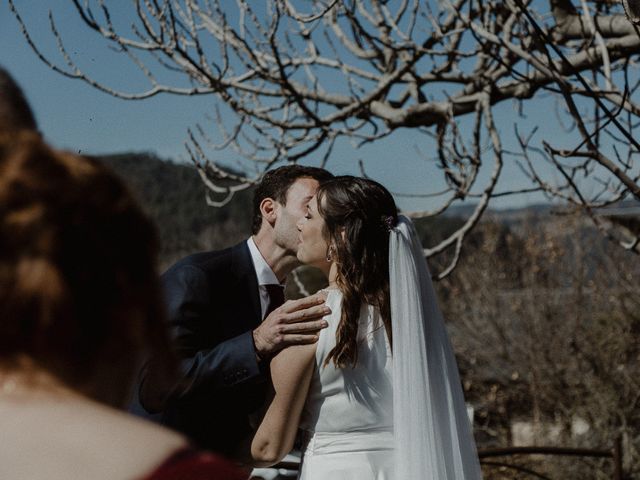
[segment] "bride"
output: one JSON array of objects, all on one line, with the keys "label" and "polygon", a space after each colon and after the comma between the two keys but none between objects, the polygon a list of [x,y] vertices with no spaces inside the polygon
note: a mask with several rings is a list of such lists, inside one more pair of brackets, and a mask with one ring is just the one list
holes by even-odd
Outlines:
[{"label": "bride", "polygon": [[391,194],[375,181],[342,175],[323,184],[309,204],[307,214],[298,225],[300,233],[299,260],[322,270],[329,280],[326,302],[333,312],[326,317],[329,327],[321,331],[317,343],[290,347],[280,352],[270,363],[275,395],[252,441],[251,454],[257,466],[277,463],[293,446],[299,427],[302,431],[303,455],[300,476],[302,480],[331,479],[383,480],[394,479],[472,480],[482,478],[454,357],[439,309],[419,239],[410,221],[399,215]]}]

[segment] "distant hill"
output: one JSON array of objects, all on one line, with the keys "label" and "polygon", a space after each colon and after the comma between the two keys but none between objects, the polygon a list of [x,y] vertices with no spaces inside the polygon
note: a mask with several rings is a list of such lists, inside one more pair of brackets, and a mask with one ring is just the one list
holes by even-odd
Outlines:
[{"label": "distant hill", "polygon": [[[206,188],[193,166],[171,162],[148,153],[124,153],[95,157],[111,168],[124,179],[147,212],[157,224],[162,246],[160,262],[163,268],[185,255],[198,251],[223,248],[234,244],[250,234],[253,189],[238,193],[224,208],[208,207],[205,201]],[[499,224],[506,231],[514,229],[517,233],[519,226],[532,222],[548,222],[556,216],[552,213],[562,210],[547,203],[516,209],[490,210],[485,213],[481,222]],[[424,245],[433,246],[457,229],[473,211],[474,205],[463,205],[451,209],[444,215],[434,218],[419,219],[415,223]],[[638,224],[638,202],[624,202],[601,214],[609,216],[626,217],[616,221]],[[482,243],[483,235],[479,228],[469,237],[467,247],[477,246]],[[586,234],[592,235],[596,232],[585,231]]]},{"label": "distant hill", "polygon": [[[516,223],[532,217],[542,217],[548,215],[566,215],[570,209],[565,205],[558,205],[551,203],[537,203],[528,205],[526,207],[514,208],[488,209],[485,219],[489,219],[496,220],[502,223]],[[624,200],[608,207],[596,210],[600,214],[609,217],[613,216],[620,217],[640,217],[640,202],[633,200]],[[442,215],[447,217],[460,218],[460,217],[467,218],[472,214],[476,206],[475,204],[464,204],[450,208]]]},{"label": "distant hill", "polygon": [[108,166],[124,179],[145,210],[156,223],[161,241],[161,266],[166,267],[177,259],[190,253],[229,246],[250,234],[252,191],[239,192],[225,207],[217,208],[209,207],[205,201],[206,189],[194,167],[165,160],[148,153],[124,153],[120,154],[94,157]]}]

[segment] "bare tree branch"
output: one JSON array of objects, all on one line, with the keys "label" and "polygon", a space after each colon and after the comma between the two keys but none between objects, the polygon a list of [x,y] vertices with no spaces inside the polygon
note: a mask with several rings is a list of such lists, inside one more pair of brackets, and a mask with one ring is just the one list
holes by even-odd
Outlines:
[{"label": "bare tree branch", "polygon": [[[51,14],[51,31],[61,56],[56,59],[43,53],[34,40],[14,0],[8,2],[30,47],[52,70],[124,99],[145,99],[161,93],[181,95],[210,95],[217,100],[212,120],[217,132],[198,124],[188,132],[188,152],[211,193],[209,203],[220,206],[236,192],[253,185],[266,170],[282,162],[296,162],[311,157],[325,164],[331,160],[336,142],[345,138],[358,148],[382,140],[407,127],[416,131],[416,145],[434,154],[427,164],[441,173],[437,183],[430,172],[415,172],[434,185],[433,190],[407,196],[440,199],[438,206],[413,213],[414,217],[438,215],[468,200],[476,204],[462,227],[438,244],[425,249],[427,256],[452,251],[452,260],[438,278],[447,274],[456,266],[466,234],[476,226],[494,199],[538,192],[583,211],[607,237],[637,253],[637,239],[612,234],[614,228],[599,215],[598,209],[629,198],[640,200],[637,129],[640,122],[638,59],[640,44],[637,4],[600,3],[596,0],[549,0],[549,4],[522,0],[487,2],[475,0],[313,0],[268,0],[264,2],[205,0],[132,0],[128,13],[125,6],[112,7],[102,0],[73,2],[79,21],[129,59],[149,87],[136,92],[122,91],[101,81],[82,68],[70,54]],[[570,132],[550,139],[540,135],[505,137],[503,133],[526,121],[526,109],[535,102],[556,105],[558,131],[569,121]],[[211,153],[227,148],[240,157],[233,171],[216,160]],[[510,164],[521,167],[521,185],[511,185],[503,167]],[[518,106],[512,117],[505,115],[507,100]],[[132,24],[129,32],[121,27],[123,17]]]}]

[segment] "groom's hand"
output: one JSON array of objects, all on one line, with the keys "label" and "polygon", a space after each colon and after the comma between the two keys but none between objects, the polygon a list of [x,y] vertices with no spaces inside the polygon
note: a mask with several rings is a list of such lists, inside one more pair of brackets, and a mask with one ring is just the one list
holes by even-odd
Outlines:
[{"label": "groom's hand", "polygon": [[309,344],[318,341],[318,331],[328,326],[327,322],[321,318],[332,312],[324,303],[326,296],[322,292],[299,300],[288,301],[268,315],[258,328],[253,331],[253,336],[256,352],[261,359],[266,359],[273,355],[286,346],[300,344]]}]

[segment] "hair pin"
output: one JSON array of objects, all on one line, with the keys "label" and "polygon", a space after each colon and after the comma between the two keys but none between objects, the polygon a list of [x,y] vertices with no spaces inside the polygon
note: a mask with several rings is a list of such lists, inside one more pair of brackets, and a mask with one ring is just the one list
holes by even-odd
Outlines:
[{"label": "hair pin", "polygon": [[395,225],[395,221],[393,216],[389,215],[390,216],[383,216],[382,218],[382,222],[385,227],[386,227],[387,231],[391,231],[394,227]]}]

